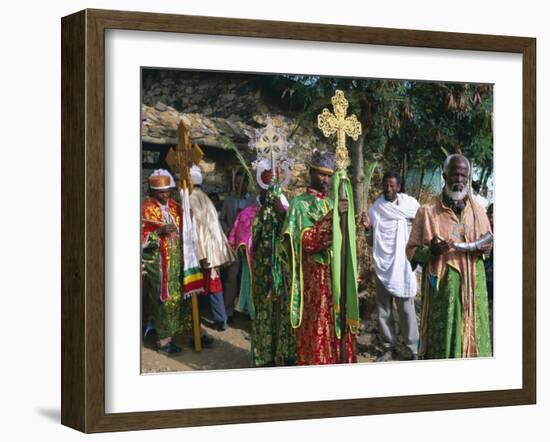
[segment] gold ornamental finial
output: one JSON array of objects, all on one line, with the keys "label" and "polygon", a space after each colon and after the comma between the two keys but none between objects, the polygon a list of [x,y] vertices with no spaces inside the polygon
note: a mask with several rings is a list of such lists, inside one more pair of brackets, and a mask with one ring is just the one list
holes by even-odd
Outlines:
[{"label": "gold ornamental finial", "polygon": [[336,165],[337,169],[345,169],[349,166],[350,162],[345,140],[347,135],[356,141],[361,134],[361,125],[354,114],[346,118],[348,106],[348,102],[342,90],[336,90],[335,95],[331,98],[334,110],[334,114],[330,112],[326,107],[318,117],[318,126],[322,131],[326,138],[337,132]]}]

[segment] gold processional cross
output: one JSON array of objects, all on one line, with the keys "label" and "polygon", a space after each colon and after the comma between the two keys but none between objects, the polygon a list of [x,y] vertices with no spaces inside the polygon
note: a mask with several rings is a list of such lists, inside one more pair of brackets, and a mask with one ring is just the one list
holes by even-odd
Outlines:
[{"label": "gold processional cross", "polygon": [[189,188],[190,194],[193,189],[193,183],[190,176],[190,168],[194,165],[198,165],[204,155],[198,144],[190,144],[190,131],[180,119],[177,130],[177,134],[178,144],[175,150],[171,147],[166,158],[166,162],[173,171],[178,171],[180,176],[179,179],[178,184],[181,189]]},{"label": "gold processional cross", "polygon": [[348,106],[348,102],[342,90],[337,90],[331,100],[333,105],[334,114],[330,112],[326,107],[318,117],[318,126],[322,131],[326,138],[337,132],[336,163],[336,168],[340,170],[344,170],[349,166],[350,162],[348,152],[346,146],[346,135],[350,137],[354,140],[358,139],[362,132],[361,125],[354,114],[346,118]]},{"label": "gold processional cross", "polygon": [[[193,190],[193,183],[190,176],[190,169],[194,164],[198,165],[204,155],[198,144],[191,144],[190,140],[189,130],[180,119],[177,130],[178,145],[176,149],[170,148],[166,158],[166,162],[172,171],[178,171],[180,176],[178,183],[179,188],[183,191],[188,188],[190,194]],[[197,296],[193,294],[192,299],[192,317],[193,329],[194,347],[196,352],[201,352],[200,325],[199,310],[198,305]],[[186,256],[183,256],[184,261]]]}]

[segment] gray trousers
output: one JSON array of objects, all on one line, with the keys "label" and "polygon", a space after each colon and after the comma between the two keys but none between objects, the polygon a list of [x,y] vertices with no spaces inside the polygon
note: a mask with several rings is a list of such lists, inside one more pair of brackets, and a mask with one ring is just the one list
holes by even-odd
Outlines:
[{"label": "gray trousers", "polygon": [[237,259],[233,263],[222,270],[222,279],[224,294],[224,300],[227,316],[233,316],[236,301],[239,294],[240,286],[240,260],[238,256]]},{"label": "gray trousers", "polygon": [[380,333],[384,347],[390,348],[396,346],[397,341],[393,311],[393,303],[394,299],[399,318],[399,325],[400,333],[406,345],[413,354],[418,354],[418,348],[419,334],[414,301],[414,297],[407,298],[403,298],[392,295],[380,281],[376,276],[376,303],[379,322]]}]

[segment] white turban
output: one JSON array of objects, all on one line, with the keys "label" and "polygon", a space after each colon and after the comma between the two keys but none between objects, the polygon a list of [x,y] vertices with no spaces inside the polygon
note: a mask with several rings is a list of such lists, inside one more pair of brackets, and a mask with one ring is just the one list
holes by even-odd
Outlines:
[{"label": "white turban", "polygon": [[202,183],[202,175],[201,170],[198,166],[194,165],[193,165],[190,170],[191,179],[194,185],[201,185]]}]

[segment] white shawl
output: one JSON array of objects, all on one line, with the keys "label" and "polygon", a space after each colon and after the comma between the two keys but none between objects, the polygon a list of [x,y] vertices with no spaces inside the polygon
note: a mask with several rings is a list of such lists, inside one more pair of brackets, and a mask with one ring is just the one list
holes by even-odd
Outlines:
[{"label": "white shawl", "polygon": [[409,235],[407,219],[413,219],[420,206],[416,199],[405,194],[397,194],[397,200],[393,202],[386,201],[383,196],[379,197],[368,211],[373,227],[373,250],[374,266],[377,277],[391,294],[398,297],[415,297],[417,289],[417,282],[416,277],[406,256],[405,250]]},{"label": "white shawl", "polygon": [[233,262],[235,258],[230,246],[221,226],[215,206],[206,194],[199,188],[195,187],[189,198],[192,214],[196,229],[198,240],[198,256],[199,260],[206,259],[210,265],[210,268],[219,266]]}]

